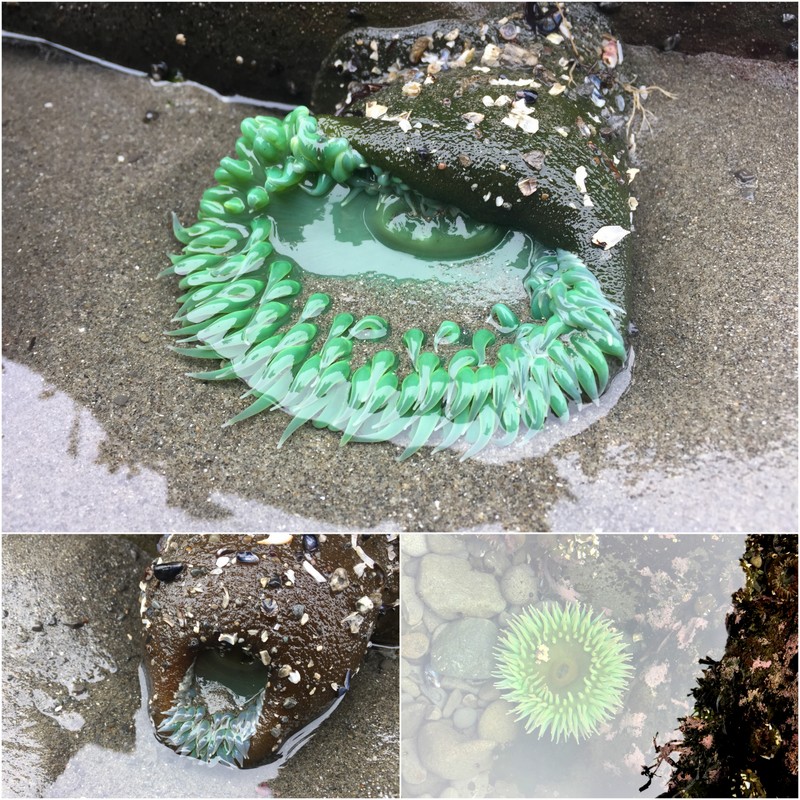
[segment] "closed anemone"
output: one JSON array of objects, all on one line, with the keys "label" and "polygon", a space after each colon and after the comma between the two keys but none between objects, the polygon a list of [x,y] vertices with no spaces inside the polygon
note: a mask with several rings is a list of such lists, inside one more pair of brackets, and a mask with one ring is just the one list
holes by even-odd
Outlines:
[{"label": "closed anemone", "polygon": [[[572,407],[597,401],[610,380],[609,363],[625,362],[626,349],[618,326],[625,312],[605,297],[597,279],[576,254],[545,246],[523,233],[475,220],[444,203],[430,201],[384,169],[368,163],[346,138],[326,136],[308,109],[299,106],[282,120],[259,116],[243,121],[235,158],[224,158],[215,174],[218,184],[204,192],[196,225],[186,228],[175,221],[175,234],[185,247],[165,272],[179,277],[182,291],[172,336],[179,337],[177,352],[189,358],[222,361],[216,368],[188,373],[201,380],[243,380],[249,405],[226,424],[238,423],[262,411],[280,409],[292,417],[277,446],[307,422],[342,433],[341,442],[381,442],[404,438],[403,460],[425,445],[460,447],[467,459],[491,443],[502,446],[525,440],[543,428],[549,413],[566,420]],[[460,294],[480,309],[483,322],[470,331],[452,319],[424,319],[406,330],[393,329],[391,309],[407,285],[436,277],[444,303]],[[323,287],[327,279],[368,272],[394,281],[384,308],[357,311],[334,303]],[[410,304],[430,311],[423,293]],[[332,245],[338,241],[350,247],[346,257]]]},{"label": "closed anemone", "polygon": [[220,763],[230,766],[242,766],[247,758],[264,702],[268,670],[258,662],[237,651],[226,652],[209,650],[201,653],[186,673],[173,699],[173,704],[157,728],[158,735],[179,754],[210,763]]},{"label": "closed anemone", "polygon": [[496,685],[503,693],[502,697],[514,705],[517,718],[524,722],[527,733],[538,731],[540,739],[548,731],[553,742],[573,738],[578,742],[594,734],[620,710],[624,693],[631,675],[630,654],[621,634],[605,619],[596,615],[590,607],[574,604],[567,605],[545,604],[540,607],[530,607],[511,619],[496,648]]}]

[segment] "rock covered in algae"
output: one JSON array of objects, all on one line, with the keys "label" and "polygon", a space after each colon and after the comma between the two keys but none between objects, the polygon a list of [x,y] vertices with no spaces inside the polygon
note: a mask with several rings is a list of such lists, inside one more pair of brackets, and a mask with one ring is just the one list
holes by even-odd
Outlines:
[{"label": "rock covered in algae", "polygon": [[696,797],[794,797],[797,793],[798,767],[798,698],[797,691],[798,607],[797,592],[798,544],[797,535],[749,535],[741,563],[746,575],[746,585],[733,594],[733,609],[725,620],[729,636],[722,660],[700,659],[706,666],[692,691],[694,706],[693,713],[681,720],[682,741],[670,741],[658,746],[656,762],[642,771],[651,780],[664,760],[673,765],[667,796]]},{"label": "rock covered in algae", "polygon": [[[622,130],[627,98],[615,71],[621,46],[607,30],[607,22],[583,6],[569,9],[577,18],[575,27],[565,31],[571,37],[532,30],[521,21],[476,25],[443,20],[405,29],[363,29],[345,35],[334,48],[328,62],[335,66],[378,63],[379,76],[371,73],[368,84],[351,84],[348,103],[336,112],[342,116],[320,118],[321,129],[330,135],[346,137],[365,159],[399,178],[425,197],[452,204],[476,219],[523,231],[548,247],[562,248],[578,255],[599,279],[606,296],[627,309],[631,254],[629,237],[609,246],[608,232],[596,237],[601,229],[631,229],[627,166],[627,142]],[[334,78],[330,72],[320,79],[315,96],[317,102],[331,104]],[[503,25],[515,27],[514,41],[505,41]],[[414,62],[417,43],[424,42],[423,55]]]},{"label": "rock covered in algae", "polygon": [[327,711],[350,687],[380,619],[387,617],[397,598],[397,540],[383,535],[303,535],[273,534],[263,537],[251,535],[171,535],[160,542],[160,556],[141,582],[141,605],[150,714],[160,739],[178,752],[205,761],[253,767],[283,755],[303,729]]}]

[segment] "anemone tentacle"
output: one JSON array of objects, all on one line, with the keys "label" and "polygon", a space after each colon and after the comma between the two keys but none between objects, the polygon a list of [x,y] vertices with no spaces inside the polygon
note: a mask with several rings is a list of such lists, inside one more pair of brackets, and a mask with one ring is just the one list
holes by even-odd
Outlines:
[{"label": "anemone tentacle", "polygon": [[[530,320],[524,322],[502,302],[492,306],[488,320],[495,330],[479,329],[445,364],[438,349],[465,338],[456,322],[436,323],[432,351],[422,351],[427,334],[415,328],[404,334],[407,362],[388,349],[379,351],[358,367],[354,340],[381,340],[389,334],[389,322],[375,314],[357,320],[348,312],[335,314],[327,294],[313,293],[296,309],[305,287],[292,275],[293,265],[273,251],[269,205],[272,197],[299,188],[320,198],[339,184],[357,192],[381,196],[398,195],[412,211],[427,205],[407,184],[369,163],[343,137],[326,138],[308,109],[300,106],[281,120],[261,116],[243,120],[235,158],[223,158],[215,174],[217,184],[204,192],[196,224],[184,229],[175,219],[175,235],[185,247],[163,274],[178,275],[183,293],[171,335],[183,337],[174,349],[187,357],[223,360],[221,368],[190,375],[203,380],[243,379],[254,402],[227,423],[232,424],[267,409],[280,409],[294,417],[277,446],[305,422],[343,433],[342,441],[385,442],[405,433],[411,441],[399,458],[407,458],[425,444],[450,445],[462,440],[469,445],[462,458],[471,457],[493,440],[505,445],[540,431],[551,412],[563,419],[569,418],[569,403],[597,402],[609,381],[609,358],[624,362],[627,354],[619,327],[624,311],[606,299],[596,278],[576,254],[536,244],[523,284],[528,297]],[[326,313],[334,314],[324,340],[317,322]],[[493,241],[492,225],[473,234],[476,241]],[[504,336],[493,360],[486,352]]]}]

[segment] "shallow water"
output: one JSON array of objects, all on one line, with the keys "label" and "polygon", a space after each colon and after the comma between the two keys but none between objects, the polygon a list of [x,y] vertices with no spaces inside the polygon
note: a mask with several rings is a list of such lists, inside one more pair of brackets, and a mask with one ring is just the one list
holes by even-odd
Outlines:
[{"label": "shallow water", "polygon": [[[434,541],[418,538],[403,550],[402,642],[428,638],[430,651],[401,659],[401,715],[412,722],[404,727],[403,795],[408,796],[438,795],[449,788],[464,796],[591,797],[656,796],[666,788],[665,768],[647,791],[640,793],[642,766],[654,763],[653,736],[661,743],[677,737],[678,717],[688,714],[693,706],[688,695],[702,669],[698,658],[720,658],[727,638],[725,619],[733,592],[745,583],[738,561],[743,551],[744,536],[603,535],[597,536],[444,536]],[[526,733],[519,723],[498,721],[495,706],[501,694],[492,680],[466,677],[463,670],[482,668],[465,664],[436,640],[462,619],[488,620],[503,632],[511,616],[528,607],[567,601],[583,603],[609,619],[622,635],[634,671],[622,698],[622,706],[597,733],[579,741],[551,741],[550,733]],[[447,574],[468,566],[483,589],[458,593],[458,601],[435,589],[436,580],[448,583]],[[481,769],[446,778],[450,764],[465,747],[492,754]],[[491,647],[491,640],[461,641],[463,651]],[[482,604],[491,594],[494,609]],[[520,603],[520,590],[530,598]],[[442,603],[453,602],[446,614]]]},{"label": "shallow water", "polygon": [[[497,246],[485,253],[470,258],[448,259],[437,258],[435,252],[428,257],[417,256],[397,249],[390,250],[374,238],[364,220],[365,213],[378,202],[375,198],[363,193],[342,204],[349,191],[339,185],[324,201],[296,192],[290,197],[278,196],[267,211],[276,224],[271,239],[277,253],[291,257],[305,272],[318,276],[345,278],[364,276],[388,283],[383,291],[413,291],[416,283],[429,282],[436,285],[444,305],[491,304],[500,300],[511,305],[528,298],[521,281],[530,267],[531,239],[522,233],[509,231]],[[432,328],[429,311],[415,323],[419,327]]]},{"label": "shallow water", "polygon": [[147,711],[146,702],[147,694],[143,674],[140,667],[140,686],[142,701],[134,717],[135,731],[135,743],[132,752],[121,753],[91,744],[84,745],[70,760],[62,773],[44,796],[51,797],[148,797],[249,797],[258,796],[257,786],[262,783],[270,784],[277,776],[281,761],[251,770],[232,769],[217,765],[210,766],[194,759],[179,756],[156,739]]}]

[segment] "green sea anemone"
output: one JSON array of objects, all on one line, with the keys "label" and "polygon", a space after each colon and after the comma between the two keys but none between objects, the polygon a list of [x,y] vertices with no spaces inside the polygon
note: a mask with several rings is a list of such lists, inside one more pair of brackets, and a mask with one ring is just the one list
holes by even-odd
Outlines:
[{"label": "green sea anemone", "polygon": [[[314,114],[301,105],[281,120],[260,115],[243,121],[233,157],[225,157],[214,174],[217,184],[204,192],[195,225],[174,227],[183,248],[164,272],[178,277],[181,293],[172,336],[179,337],[178,354],[222,363],[190,375],[203,381],[242,380],[250,404],[228,422],[238,422],[266,410],[281,410],[292,417],[278,445],[305,423],[342,433],[341,443],[406,440],[401,460],[426,445],[460,448],[467,459],[488,445],[505,446],[524,441],[542,429],[551,415],[565,421],[585,403],[597,403],[613,377],[631,362],[626,339],[630,287],[632,207],[626,175],[626,141],[619,112],[626,108],[625,85],[599,56],[598,21],[590,14],[580,34],[543,43],[540,30],[516,30],[514,44],[489,42],[486,26],[459,26],[445,43],[432,21],[428,38],[417,29],[374,29],[345,35],[321,70],[315,106],[338,114]],[[430,42],[427,78],[415,58],[421,42]],[[341,99],[347,71],[357,84]],[[486,44],[481,56],[474,52],[475,38]],[[569,87],[559,83],[569,62]],[[465,48],[457,58],[454,42]]]},{"label": "green sea anemone", "polygon": [[503,697],[516,706],[517,718],[525,721],[526,732],[539,731],[539,739],[548,729],[554,742],[573,737],[578,741],[595,733],[601,724],[611,719],[622,706],[621,699],[631,674],[630,655],[621,635],[606,619],[596,616],[591,608],[580,604],[546,604],[540,607],[530,607],[512,619],[496,649],[498,688],[504,691]]},{"label": "green sea anemone", "polygon": [[355,364],[358,344],[382,340],[390,334],[389,320],[371,313],[357,320],[349,311],[334,314],[324,335],[319,321],[332,308],[331,298],[323,292],[308,292],[305,270],[276,249],[273,214],[280,211],[282,195],[301,188],[319,203],[338,186],[344,190],[330,212],[336,220],[355,196],[365,195],[380,205],[366,216],[369,230],[383,228],[387,241],[399,240],[398,249],[432,249],[450,258],[494,250],[505,233],[417,195],[404,181],[370,164],[343,137],[326,137],[307,108],[299,107],[282,121],[265,117],[245,120],[236,149],[239,159],[225,158],[215,175],[220,184],[204,192],[198,222],[187,229],[175,221],[175,235],[186,246],[164,273],[179,275],[182,293],[173,336],[182,337],[176,351],[191,358],[222,360],[221,368],[188,374],[209,381],[241,379],[249,386],[251,405],[228,422],[239,422],[263,410],[281,409],[293,417],[279,444],[305,422],[342,432],[344,441],[388,441],[404,433],[411,440],[401,459],[429,443],[442,448],[463,440],[469,445],[464,457],[472,456],[493,440],[505,445],[540,431],[549,412],[568,419],[570,403],[596,402],[610,380],[609,359],[623,363],[627,354],[619,327],[622,308],[605,298],[598,280],[576,254],[532,242],[520,276],[531,318],[526,323],[505,303],[495,303],[489,312],[489,326],[467,334],[453,321],[434,322],[433,352],[422,349],[429,335],[415,327],[402,333],[403,353],[361,346],[361,364]]}]

